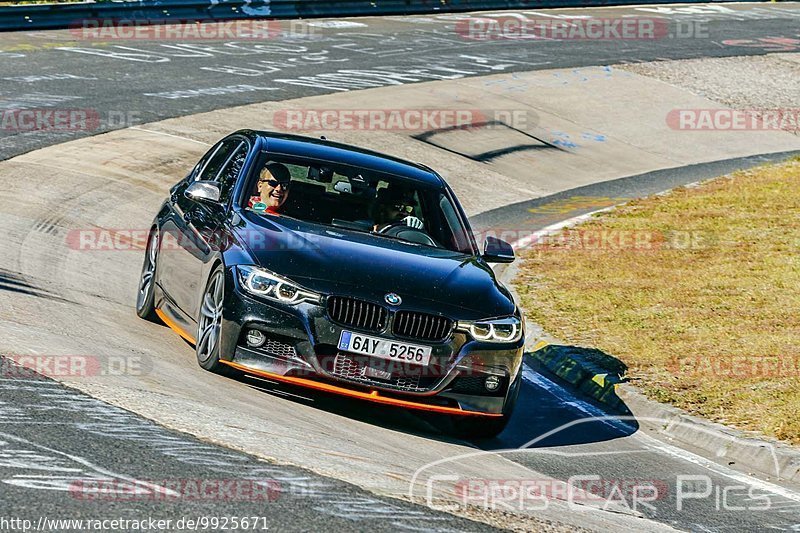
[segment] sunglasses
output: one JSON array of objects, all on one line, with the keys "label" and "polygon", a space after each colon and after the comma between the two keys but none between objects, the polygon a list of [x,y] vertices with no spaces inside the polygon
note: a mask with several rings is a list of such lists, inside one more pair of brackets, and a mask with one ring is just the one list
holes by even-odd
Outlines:
[{"label": "sunglasses", "polygon": [[399,204],[394,204],[394,206],[397,210],[401,212],[405,212],[409,213],[413,211],[413,206],[403,203],[397,203]]},{"label": "sunglasses", "polygon": [[276,188],[280,185],[284,187],[284,188],[288,188],[291,182],[289,181],[279,181],[275,179],[269,179],[267,180],[263,180],[259,181],[260,185],[262,183],[266,183],[270,185],[271,187]]}]

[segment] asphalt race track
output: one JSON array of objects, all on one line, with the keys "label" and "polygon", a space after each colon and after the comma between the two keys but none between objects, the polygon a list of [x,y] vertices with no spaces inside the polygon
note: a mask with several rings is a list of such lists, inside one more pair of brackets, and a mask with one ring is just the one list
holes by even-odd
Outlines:
[{"label": "asphalt race track", "polygon": [[[156,353],[174,374],[131,376],[119,395],[110,387],[102,392],[125,410],[43,377],[18,372],[7,358],[0,367],[0,518],[24,517],[40,530],[67,531],[77,526],[38,522],[41,518],[172,519],[168,530],[194,529],[174,524],[179,518],[254,517],[257,527],[291,531],[480,531],[497,528],[524,530],[585,528],[590,530],[795,531],[800,527],[800,490],[769,475],[756,475],[666,440],[642,421],[616,419],[527,359],[521,401],[507,430],[492,441],[462,442],[438,433],[435,419],[245,377],[237,381],[205,373],[196,368],[192,348],[164,328],[142,323],[124,306],[132,299],[104,279],[88,295],[107,306],[93,314],[56,290],[37,288],[17,272],[0,269],[0,291],[14,302],[13,311],[0,310],[9,340],[17,339],[16,353],[27,353],[80,329],[82,353],[105,353],[105,338],[116,348],[138,342],[131,352],[146,359]],[[670,34],[661,39],[593,41],[516,40],[469,41],[456,32],[457,15],[347,19],[336,25],[315,21],[301,34],[267,43],[240,41],[165,42],[145,41],[85,42],[69,31],[0,33],[0,107],[5,109],[62,108],[93,110],[99,120],[94,129],[59,133],[0,129],[0,160],[114,129],[240,105],[385,86],[511,72],[672,59],[800,51],[800,4],[784,3],[542,11],[536,16],[658,16],[669,20]],[[659,488],[658,497],[619,498],[612,505],[586,496],[567,502],[562,494],[520,510],[512,499],[484,513],[471,509],[430,510],[430,488],[452,489],[448,478],[535,479],[555,493],[576,476]],[[604,182],[476,214],[472,219],[477,228],[509,224],[520,211],[578,195],[631,198],[787,156],[781,154],[712,163]],[[149,222],[154,190],[145,188],[98,200],[87,196],[88,213],[116,202],[122,214]],[[23,175],[32,184],[31,198],[53,194],[69,203],[75,183],[58,171],[59,160],[39,176]],[[177,483],[231,484],[249,497],[173,499],[167,486]],[[75,286],[89,286],[92,275],[39,248],[24,268],[80,277]],[[68,489],[75,482],[139,491],[139,498],[86,499]],[[139,257],[133,264],[113,264],[125,287],[135,284],[140,268]],[[0,253],[24,263],[23,248],[30,245],[23,234],[20,245],[1,244]],[[416,481],[407,493],[380,486],[392,477],[403,488],[413,473]],[[531,231],[558,221],[549,217],[528,220]],[[103,184],[87,174],[87,195]],[[85,323],[108,312],[108,322]],[[181,399],[163,393],[171,387],[180,391]],[[45,323],[35,334],[24,324]],[[73,321],[59,324],[55,318],[69,315]],[[10,192],[0,202],[17,201]]]},{"label": "asphalt race track", "polygon": [[[3,512],[37,524],[40,531],[63,531],[79,529],[67,522],[58,522],[65,517],[134,520],[173,520],[168,530],[177,529],[180,519],[202,524],[206,518],[230,519],[248,517],[251,525],[243,528],[304,530],[327,528],[346,530],[353,526],[353,516],[357,514],[359,527],[373,531],[450,528],[463,531],[487,531],[492,527],[396,500],[382,498],[357,487],[294,467],[269,464],[244,454],[208,444],[161,427],[125,411],[69,389],[34,373],[25,378],[0,379],[2,398],[0,473],[5,484],[2,494]],[[80,491],[91,487],[104,488],[109,496],[86,496]],[[35,490],[35,504],[31,504],[31,490]],[[112,528],[120,530],[135,529],[131,526]],[[111,497],[115,493],[128,496]]]},{"label": "asphalt race track", "polygon": [[[471,40],[455,21],[471,15],[455,15],[346,19],[338,28],[327,28],[322,21],[309,21],[309,25],[282,24],[289,36],[266,43],[249,41],[208,41],[190,42],[84,39],[81,34],[70,30],[0,34],[0,101],[5,108],[64,107],[95,110],[99,119],[96,130],[65,133],[0,131],[0,158],[7,158],[40,147],[99,131],[260,101],[281,100],[345,90],[509,72],[672,59],[756,54],[799,50],[800,11],[795,3],[751,6],[724,5],[557,10],[542,16],[654,17],[667,22],[669,30],[660,38],[619,40]],[[526,11],[527,16],[536,17],[538,12]]]}]

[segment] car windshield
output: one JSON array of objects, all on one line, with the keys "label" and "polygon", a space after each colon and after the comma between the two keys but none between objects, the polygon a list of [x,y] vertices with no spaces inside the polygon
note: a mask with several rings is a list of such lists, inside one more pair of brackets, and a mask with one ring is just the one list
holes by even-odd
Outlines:
[{"label": "car windshield", "polygon": [[397,239],[423,246],[430,246],[467,254],[473,254],[472,243],[455,207],[443,188],[422,184],[414,180],[372,170],[331,163],[270,154],[249,177],[242,207],[265,216],[287,216],[308,222],[368,233],[387,238]]}]

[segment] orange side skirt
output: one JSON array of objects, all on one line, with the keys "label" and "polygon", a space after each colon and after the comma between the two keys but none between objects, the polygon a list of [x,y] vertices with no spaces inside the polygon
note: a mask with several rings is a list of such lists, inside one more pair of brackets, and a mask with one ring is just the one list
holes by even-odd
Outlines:
[{"label": "orange side skirt", "polygon": [[168,327],[174,331],[183,338],[193,344],[196,344],[196,339],[188,333],[184,331],[181,327],[172,320],[160,309],[156,309],[155,311],[157,315]]}]

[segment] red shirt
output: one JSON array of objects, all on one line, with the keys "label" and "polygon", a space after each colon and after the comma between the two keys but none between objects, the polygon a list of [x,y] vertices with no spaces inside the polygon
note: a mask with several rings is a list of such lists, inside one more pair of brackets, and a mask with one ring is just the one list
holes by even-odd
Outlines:
[{"label": "red shirt", "polygon": [[[261,196],[252,196],[249,201],[248,207],[253,208],[255,204],[261,202]],[[276,207],[269,206],[262,212],[278,215],[280,214]]]}]

